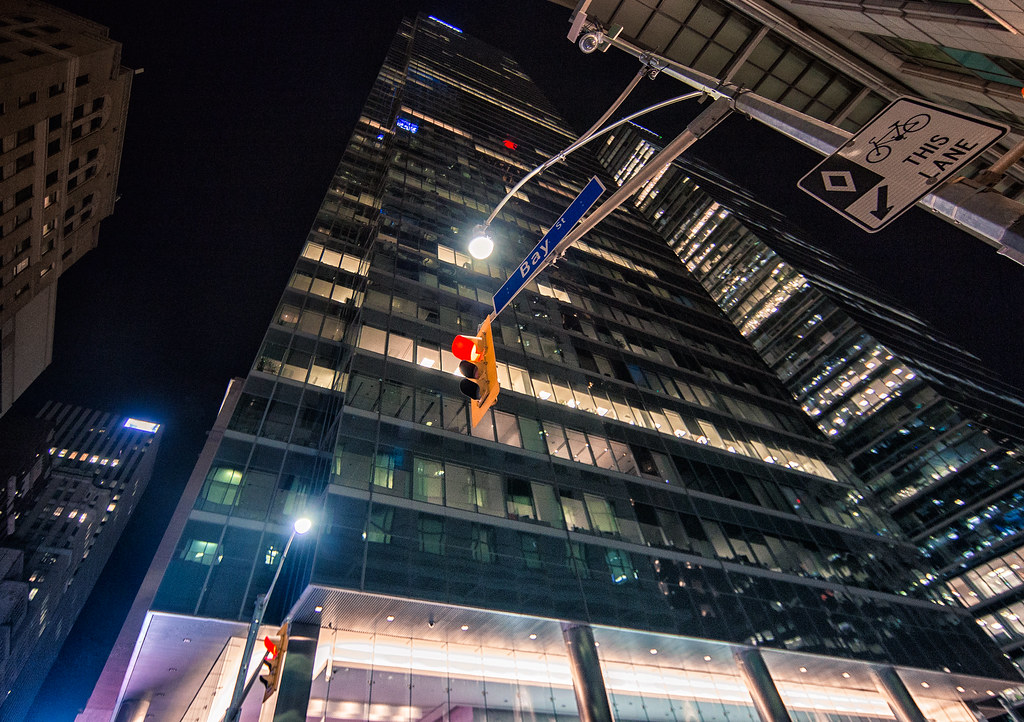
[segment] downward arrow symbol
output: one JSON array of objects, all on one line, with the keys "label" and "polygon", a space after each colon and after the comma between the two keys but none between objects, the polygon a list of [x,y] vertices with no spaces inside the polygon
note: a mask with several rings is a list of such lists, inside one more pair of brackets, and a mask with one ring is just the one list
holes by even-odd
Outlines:
[{"label": "downward arrow symbol", "polygon": [[878,188],[877,193],[876,209],[869,212],[881,222],[885,217],[894,207],[893,205],[888,205],[888,185],[883,185]]}]

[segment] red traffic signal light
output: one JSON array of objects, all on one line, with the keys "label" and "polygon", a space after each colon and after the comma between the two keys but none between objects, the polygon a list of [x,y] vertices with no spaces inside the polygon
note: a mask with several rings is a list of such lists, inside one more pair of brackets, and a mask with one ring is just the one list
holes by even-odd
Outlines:
[{"label": "red traffic signal light", "polygon": [[481,323],[476,336],[459,335],[455,337],[452,346],[452,354],[460,360],[459,371],[464,377],[460,384],[460,391],[471,399],[471,411],[472,425],[474,429],[485,413],[495,402],[500,388],[497,377],[496,361],[491,328],[491,315]]},{"label": "red traffic signal light", "polygon": [[282,626],[278,633],[278,638],[276,642],[268,635],[264,639],[265,653],[261,663],[262,667],[259,679],[265,688],[264,701],[270,698],[277,689],[280,680],[281,666],[288,641],[287,626]]}]

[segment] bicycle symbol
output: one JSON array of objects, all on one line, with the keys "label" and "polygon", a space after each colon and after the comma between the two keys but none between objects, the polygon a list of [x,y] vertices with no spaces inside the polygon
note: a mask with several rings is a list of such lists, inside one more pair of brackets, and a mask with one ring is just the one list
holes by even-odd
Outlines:
[{"label": "bicycle symbol", "polygon": [[931,119],[930,115],[924,113],[913,116],[903,123],[895,121],[881,138],[871,138],[868,142],[874,147],[866,153],[865,159],[869,163],[878,163],[887,158],[891,152],[890,144],[903,139],[906,135],[920,130],[927,126]]}]

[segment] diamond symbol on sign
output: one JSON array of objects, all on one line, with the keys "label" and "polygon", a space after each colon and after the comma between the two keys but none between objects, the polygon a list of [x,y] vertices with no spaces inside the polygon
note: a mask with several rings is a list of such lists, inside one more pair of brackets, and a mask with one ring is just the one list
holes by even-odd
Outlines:
[{"label": "diamond symbol on sign", "polygon": [[825,190],[832,192],[856,192],[856,187],[852,175],[849,171],[822,171],[821,174]]}]

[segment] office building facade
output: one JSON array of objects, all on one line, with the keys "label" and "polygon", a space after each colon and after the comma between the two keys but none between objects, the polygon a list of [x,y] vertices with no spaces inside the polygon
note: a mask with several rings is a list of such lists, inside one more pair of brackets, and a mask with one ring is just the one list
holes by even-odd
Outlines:
[{"label": "office building facade", "polygon": [[[150,479],[162,432],[158,424],[58,403],[48,402],[33,421],[8,415],[0,425],[0,433],[13,461],[10,468],[0,468],[8,482],[10,497],[0,541],[0,719],[6,722],[23,719],[86,601]],[[34,433],[18,435],[16,428],[31,428]]]},{"label": "office building facade", "polygon": [[[584,12],[589,22],[642,49],[746,89],[848,131],[856,132],[894,98],[905,96],[922,97],[943,106],[1010,125],[1010,134],[962,174],[971,177],[1024,137],[1024,114],[1021,109],[1021,90],[1024,85],[1024,13],[1017,0],[957,2],[857,2],[850,0],[581,0],[555,0],[561,5]],[[1024,167],[1018,162],[996,186],[997,191],[1019,200],[1024,196]]]},{"label": "office building facade", "polygon": [[[675,163],[636,197],[635,205],[677,254],[783,383],[823,435],[834,440],[872,496],[928,558],[933,568],[913,583],[912,590],[937,600],[958,601],[974,610],[980,625],[1014,657],[1024,646],[1024,626],[1017,616],[1022,611],[1021,564],[1020,484],[1024,479],[1024,400],[1020,391],[1001,381],[975,358],[814,243],[810,236],[701,163],[687,160]],[[601,160],[622,183],[648,160],[657,147],[657,138],[635,125],[619,134],[601,150]]]},{"label": "office building facade", "polygon": [[[502,390],[495,408],[473,429],[449,348],[455,333],[473,333],[491,309],[492,296],[599,167],[593,157],[573,156],[520,191],[492,225],[498,254],[481,262],[465,252],[471,232],[522,175],[575,138],[514,61],[435,17],[403,21],[321,206],[247,378],[233,383],[117,647],[81,720],[222,719],[231,699],[254,602],[276,582],[260,639],[284,620],[291,631],[280,684],[262,714],[317,719],[592,718],[609,706],[617,719],[678,718],[753,720],[784,704],[800,720],[817,714],[877,719],[914,707],[936,720],[968,720],[1011,683],[1013,672],[963,610],[896,594],[920,575],[917,552],[865,498],[866,490],[829,440],[819,436],[774,377],[669,249],[637,216],[616,213],[528,286],[493,323]],[[290,536],[291,520],[305,514],[315,521],[310,535]],[[260,694],[253,692],[242,708],[243,720],[260,716]]]},{"label": "office building facade", "polygon": [[40,2],[19,0],[0,7],[0,261],[0,416],[51,361],[57,277],[97,243],[100,221],[113,213],[132,73],[120,64],[121,44],[110,39],[107,28]]}]

